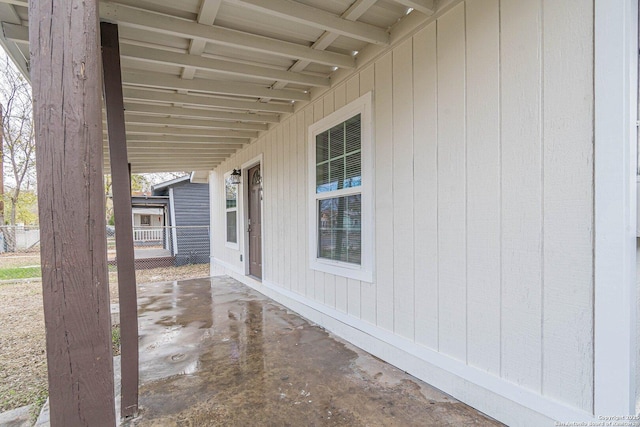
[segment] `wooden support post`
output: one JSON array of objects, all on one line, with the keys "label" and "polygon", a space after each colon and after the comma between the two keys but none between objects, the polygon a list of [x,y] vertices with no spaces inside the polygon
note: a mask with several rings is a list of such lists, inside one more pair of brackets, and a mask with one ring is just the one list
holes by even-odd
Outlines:
[{"label": "wooden support post", "polygon": [[115,426],[114,385],[106,245],[102,136],[98,18],[98,0],[29,0],[31,74],[33,87],[37,174],[41,236],[41,264],[47,352],[51,426]]},{"label": "wooden support post", "polygon": [[137,413],[138,403],[138,342],[137,299],[134,256],[130,176],[127,153],[118,33],[118,28],[116,24],[101,22],[102,57],[104,88],[112,181],[113,203],[116,234],[116,250],[120,313],[122,384],[121,417],[131,417]]}]

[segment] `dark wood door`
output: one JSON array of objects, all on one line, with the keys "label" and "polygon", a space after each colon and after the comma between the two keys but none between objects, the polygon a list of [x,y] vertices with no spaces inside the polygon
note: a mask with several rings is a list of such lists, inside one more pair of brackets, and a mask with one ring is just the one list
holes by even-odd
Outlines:
[{"label": "dark wood door", "polygon": [[249,222],[248,228],[249,240],[249,252],[250,274],[258,278],[262,279],[262,253],[261,230],[261,218],[262,181],[260,164],[248,170],[249,186],[248,218]]}]

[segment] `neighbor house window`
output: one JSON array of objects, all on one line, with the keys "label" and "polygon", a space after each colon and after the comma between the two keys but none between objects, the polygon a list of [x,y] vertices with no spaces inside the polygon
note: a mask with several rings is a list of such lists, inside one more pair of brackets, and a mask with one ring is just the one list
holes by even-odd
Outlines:
[{"label": "neighbor house window", "polygon": [[309,128],[310,204],[310,267],[314,269],[361,280],[372,281],[372,263],[373,241],[372,216],[372,198],[371,107],[371,95],[367,94],[314,124]]},{"label": "neighbor house window", "polygon": [[228,245],[237,248],[238,242],[238,223],[237,219],[238,215],[238,185],[229,183],[228,176],[225,176],[225,210],[226,232],[226,241]]},{"label": "neighbor house window", "polygon": [[141,226],[150,226],[151,224],[151,216],[149,215],[141,215],[140,218],[140,222]]}]

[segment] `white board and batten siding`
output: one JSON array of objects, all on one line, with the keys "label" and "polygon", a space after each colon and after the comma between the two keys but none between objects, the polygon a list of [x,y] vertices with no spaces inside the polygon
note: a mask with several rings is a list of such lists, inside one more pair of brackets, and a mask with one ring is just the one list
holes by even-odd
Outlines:
[{"label": "white board and batten siding", "polygon": [[[281,122],[212,173],[214,237],[213,260],[233,275],[370,351],[511,425],[526,425],[566,417],[588,419],[594,407],[593,394],[593,3],[587,0],[547,2],[524,0],[466,0],[458,3],[388,49]],[[368,283],[309,269],[307,127],[370,91],[373,95],[374,181],[374,282]],[[264,182],[263,220],[264,274],[262,284],[244,278],[244,266],[237,251],[224,246],[223,174],[262,154]]]}]

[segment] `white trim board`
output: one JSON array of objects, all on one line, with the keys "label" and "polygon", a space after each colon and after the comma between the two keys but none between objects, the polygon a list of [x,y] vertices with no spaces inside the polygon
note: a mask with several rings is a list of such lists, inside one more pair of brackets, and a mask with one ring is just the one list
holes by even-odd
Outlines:
[{"label": "white trim board", "polygon": [[381,329],[367,322],[306,298],[301,295],[283,288],[267,280],[260,282],[247,277],[235,266],[214,258],[214,262],[218,267],[223,267],[228,275],[294,311],[351,343],[422,380],[434,386],[495,418],[512,426],[554,425],[554,420],[582,422],[597,421],[592,415],[539,394],[455,359],[437,352]]},{"label": "white trim board", "polygon": [[595,236],[594,241],[594,280],[595,284],[594,309],[594,413],[611,416],[635,415],[637,346],[636,341],[636,241],[635,222],[636,198],[635,179],[637,96],[637,63],[638,41],[637,33],[638,7],[637,0],[626,0],[614,2],[607,0],[595,0],[594,105],[595,112],[594,191]]}]

